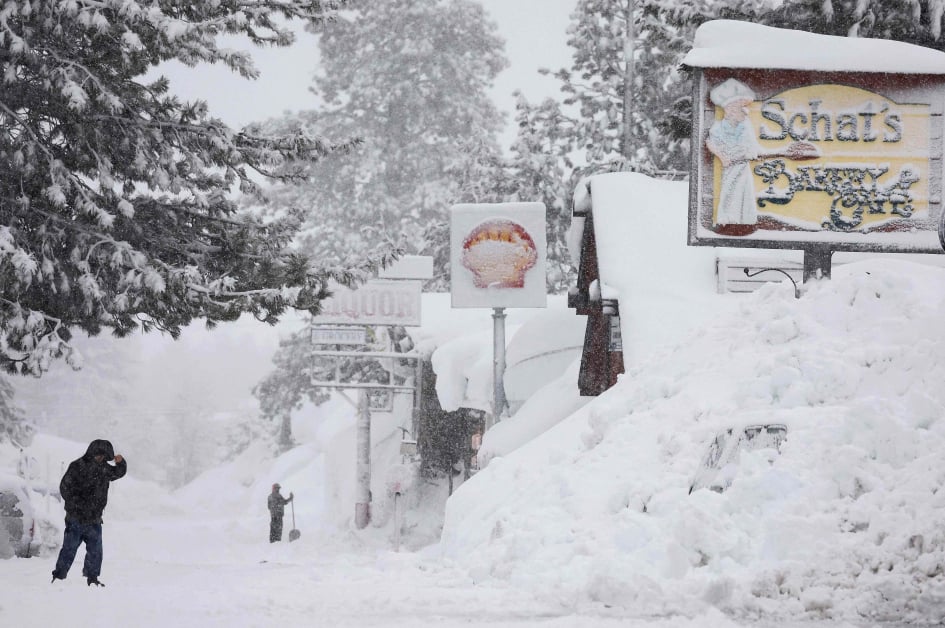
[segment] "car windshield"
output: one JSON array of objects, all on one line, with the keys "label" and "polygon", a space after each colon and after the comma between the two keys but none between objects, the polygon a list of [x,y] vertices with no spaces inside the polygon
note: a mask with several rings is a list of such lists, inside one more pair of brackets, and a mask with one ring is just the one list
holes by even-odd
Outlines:
[{"label": "car windshield", "polygon": [[731,482],[732,477],[720,478],[720,472],[728,466],[738,461],[741,451],[756,451],[767,449],[779,454],[782,443],[786,440],[787,428],[782,424],[770,424],[768,425],[749,425],[740,429],[730,428],[718,434],[710,444],[702,463],[697,471],[690,488],[690,493],[699,488],[709,488],[714,491],[723,492]]}]

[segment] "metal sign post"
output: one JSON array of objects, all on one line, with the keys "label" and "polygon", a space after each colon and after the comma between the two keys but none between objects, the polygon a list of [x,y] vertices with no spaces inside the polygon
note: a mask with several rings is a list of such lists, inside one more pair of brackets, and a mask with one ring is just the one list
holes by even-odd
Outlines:
[{"label": "metal sign post", "polygon": [[[371,489],[371,419],[370,396],[373,391],[387,391],[391,393],[403,391],[416,395],[417,386],[406,384],[383,384],[372,382],[341,382],[336,371],[335,381],[327,381],[317,380],[310,383],[314,387],[340,390],[347,389],[358,389],[356,429],[356,455],[355,524],[358,529],[363,529],[370,523]],[[310,355],[337,358],[354,358],[403,359],[419,362],[421,357],[416,354],[380,351],[314,350]]]},{"label": "metal sign post", "polygon": [[368,397],[368,389],[360,388],[358,399],[358,416],[356,429],[357,437],[357,458],[356,475],[357,479],[355,513],[355,524],[358,529],[364,529],[370,521],[370,511],[371,493],[370,489],[371,475],[371,465],[370,446],[371,440],[370,411]]},{"label": "metal sign post", "polygon": [[505,337],[505,320],[506,316],[503,307],[495,307],[493,311],[493,339],[494,343],[493,352],[493,410],[489,427],[497,423],[507,406],[507,402],[504,389],[504,375],[506,364],[505,350],[506,346]]}]

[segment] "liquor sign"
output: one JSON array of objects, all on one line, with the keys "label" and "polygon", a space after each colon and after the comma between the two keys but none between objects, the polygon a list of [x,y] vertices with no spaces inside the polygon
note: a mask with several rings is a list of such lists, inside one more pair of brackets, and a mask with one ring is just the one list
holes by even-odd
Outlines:
[{"label": "liquor sign", "polygon": [[366,344],[366,327],[330,327],[318,326],[311,328],[311,342],[314,344],[337,345],[362,345]]},{"label": "liquor sign", "polygon": [[454,205],[451,209],[451,286],[452,308],[480,307],[546,307],[546,271],[545,206],[541,203],[501,203],[497,204],[468,204]]},{"label": "liquor sign", "polygon": [[[777,248],[828,247],[833,250],[941,253],[937,232],[942,210],[943,148],[943,109],[945,77],[941,74],[898,74],[866,70],[806,71],[784,68],[785,57],[778,57],[779,67],[723,67],[710,65],[712,50],[690,52],[695,66],[689,242],[696,245]],[[762,34],[792,42],[793,32],[767,28]]]},{"label": "liquor sign", "polygon": [[322,303],[322,312],[312,320],[314,325],[331,324],[420,326],[421,322],[421,281],[409,280],[371,280],[354,290],[336,284],[330,287],[333,295]]}]

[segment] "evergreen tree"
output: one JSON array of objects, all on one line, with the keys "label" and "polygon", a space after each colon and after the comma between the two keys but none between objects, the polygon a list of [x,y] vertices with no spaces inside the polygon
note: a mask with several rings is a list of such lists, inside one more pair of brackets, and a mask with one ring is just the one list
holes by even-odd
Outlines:
[{"label": "evergreen tree", "polygon": [[289,213],[272,222],[240,214],[231,193],[237,189],[248,195],[260,192],[254,175],[292,181],[299,174],[283,167],[286,163],[312,161],[348,146],[305,133],[277,136],[232,130],[209,114],[204,102],[185,103],[171,95],[165,77],[145,84],[143,75],[158,64],[175,59],[187,64],[220,63],[250,79],[257,73],[248,54],[216,46],[221,33],[245,35],[252,43],[282,46],[293,40],[284,20],[301,18],[314,28],[321,26],[345,0],[262,0],[240,3],[203,0],[176,2],[8,0],[0,11],[0,68],[4,81],[0,105],[0,366],[7,371],[41,373],[59,356],[76,363],[68,340],[77,328],[95,335],[105,328],[120,336],[137,329],[162,329],[174,335],[193,318],[206,318],[208,323],[234,319],[245,310],[270,323],[289,306],[317,311],[328,276],[349,283],[360,276],[359,269],[321,267],[286,248],[298,229],[300,217]]},{"label": "evergreen tree", "polygon": [[654,0],[579,0],[572,17],[568,43],[573,49],[573,67],[553,73],[562,83],[564,109],[573,122],[570,129],[571,149],[584,151],[587,164],[625,162],[629,168],[647,171],[688,168],[688,145],[686,141],[667,137],[659,127],[676,100],[689,94],[689,84],[677,70],[679,61],[691,45],[691,35],[695,27],[682,18],[682,7],[691,9],[685,13],[692,14],[692,3],[675,4]]},{"label": "evergreen tree", "polygon": [[290,416],[292,412],[301,408],[304,402],[308,401],[316,405],[328,399],[328,394],[326,390],[314,387],[310,382],[317,381],[330,381],[334,379],[334,364],[328,360],[319,360],[313,353],[317,348],[311,341],[311,333],[307,328],[280,340],[279,349],[273,358],[275,369],[253,388],[253,393],[259,401],[263,418],[280,421]]},{"label": "evergreen tree", "polygon": [[0,442],[12,440],[25,445],[31,436],[33,428],[31,424],[27,421],[20,408],[14,404],[14,391],[13,387],[6,377],[0,375]]},{"label": "evergreen tree", "polygon": [[945,51],[945,40],[942,36],[943,19],[945,15],[945,0],[789,0],[780,7],[761,16],[761,21],[769,25],[832,35],[899,40]]},{"label": "evergreen tree", "polygon": [[547,276],[547,284],[549,293],[562,293],[573,283],[573,267],[566,244],[566,236],[570,223],[571,198],[578,175],[571,151],[572,139],[576,122],[564,115],[559,104],[550,98],[535,106],[531,105],[521,94],[517,94],[516,110],[517,138],[512,144],[507,189],[516,196],[512,200],[541,200],[546,208]]},{"label": "evergreen tree", "polygon": [[[321,66],[312,89],[324,103],[317,112],[303,112],[261,124],[259,128],[278,133],[314,133],[338,140],[356,136],[360,141],[347,155],[303,166],[307,181],[276,186],[266,210],[275,216],[287,209],[310,212],[298,240],[299,248],[331,263],[346,265],[350,257],[405,252],[434,256],[434,278],[426,288],[443,289],[449,286],[448,209],[454,202],[503,200],[502,163],[497,139],[502,118],[487,93],[495,77],[506,65],[501,41],[479,2],[468,0],[358,0],[323,32],[319,45]],[[282,343],[274,361],[277,368],[254,388],[265,417],[282,422],[307,399],[316,403],[327,398],[323,390],[314,388],[310,382],[334,378],[334,360],[315,357],[308,333],[302,332]],[[379,381],[381,366],[376,360],[342,361],[341,376],[348,381]]]},{"label": "evergreen tree", "polygon": [[[445,222],[448,207],[462,195],[462,175],[476,169],[476,160],[488,160],[498,153],[497,136],[502,119],[487,93],[494,78],[507,64],[494,24],[488,20],[480,4],[469,0],[358,0],[323,32],[319,45],[322,62],[312,90],[324,103],[317,113],[307,112],[266,123],[262,128],[288,133],[307,128],[336,140],[356,136],[362,141],[348,155],[306,166],[307,182],[278,187],[271,208],[276,214],[287,207],[311,210],[300,241],[303,248],[325,259],[342,262],[352,254],[391,250],[426,254],[430,249],[428,226]],[[448,285],[448,268],[437,265],[435,287]]]},{"label": "evergreen tree", "polygon": [[[601,171],[634,170],[655,173],[688,169],[688,107],[690,83],[676,68],[691,45],[692,34],[709,6],[705,0],[670,2],[655,0],[579,0],[570,20],[568,44],[573,50],[573,66],[553,72],[541,70],[560,79],[562,99],[548,99],[535,106],[520,96],[516,106],[518,137],[512,148],[510,189],[543,201],[548,209],[549,288],[560,292],[571,283],[572,266],[564,239],[570,223],[571,197],[581,177]],[[683,128],[676,128],[682,118]]]}]

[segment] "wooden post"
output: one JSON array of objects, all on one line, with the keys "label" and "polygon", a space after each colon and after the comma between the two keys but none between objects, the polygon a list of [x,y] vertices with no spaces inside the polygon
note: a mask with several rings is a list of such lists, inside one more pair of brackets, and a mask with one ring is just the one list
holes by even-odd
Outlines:
[{"label": "wooden post", "polygon": [[803,272],[803,282],[805,283],[811,279],[829,279],[831,275],[831,264],[832,250],[827,246],[811,246],[804,249]]}]

